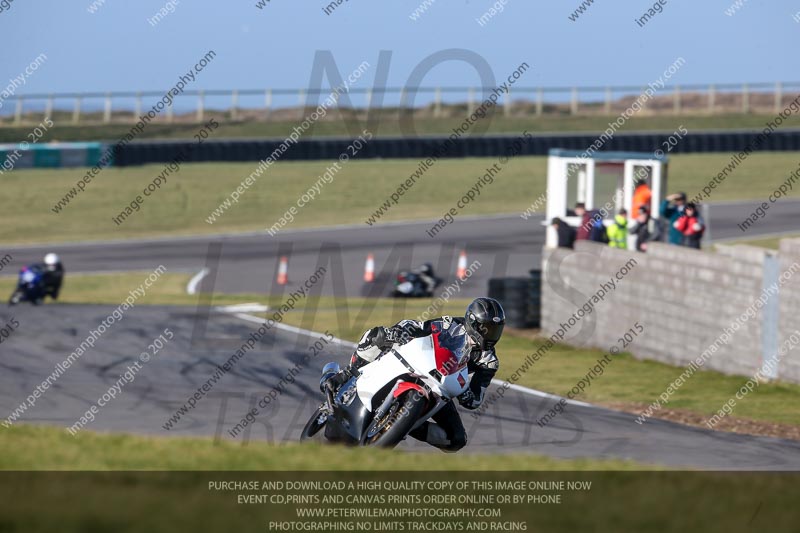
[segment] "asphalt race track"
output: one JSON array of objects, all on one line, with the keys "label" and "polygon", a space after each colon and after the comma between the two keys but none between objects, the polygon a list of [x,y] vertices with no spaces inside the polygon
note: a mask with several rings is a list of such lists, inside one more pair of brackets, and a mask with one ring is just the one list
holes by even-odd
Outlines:
[{"label": "asphalt race track", "polygon": [[[527,276],[530,269],[541,267],[541,248],[545,240],[541,215],[524,220],[519,216],[506,216],[458,219],[431,239],[426,233],[433,221],[290,231],[286,230],[271,238],[266,232],[210,237],[173,237],[153,240],[7,248],[14,260],[3,273],[15,272],[21,265],[40,260],[47,251],[55,251],[61,255],[68,272],[151,270],[161,263],[171,271],[196,273],[207,267],[210,273],[202,282],[201,288],[207,291],[230,293],[282,293],[295,287],[322,265],[330,270],[320,288],[322,293],[345,296],[386,295],[398,270],[430,261],[447,284],[454,280],[459,250],[466,249],[469,264],[476,260],[481,264],[462,288],[460,296],[467,298],[485,294],[488,279],[497,276]],[[800,230],[800,201],[783,199],[770,207],[767,215],[743,234],[737,227],[759,205],[757,201],[711,204],[711,232],[713,241],[739,239]],[[368,293],[363,281],[364,264],[368,253],[374,253],[379,276]],[[289,287],[276,286],[275,281],[279,256],[289,256]]]},{"label": "asphalt race track", "polygon": [[[227,433],[263,396],[268,395],[307,352],[317,337],[274,328],[226,374],[168,431],[163,427],[172,415],[247,339],[259,324],[228,312],[199,313],[192,307],[133,307],[95,341],[95,347],[87,351],[50,386],[19,419],[23,423],[44,423],[69,428],[116,384],[122,383],[114,398],[98,409],[94,419],[85,429],[161,435],[203,435],[230,438]],[[654,464],[713,469],[800,470],[800,442],[707,431],[655,420],[637,426],[632,415],[589,406],[570,405],[561,416],[542,429],[532,421],[553,405],[554,399],[509,390],[504,399],[494,404],[476,423],[467,411],[461,411],[470,436],[467,453],[533,452],[561,458],[585,457],[626,458]],[[115,308],[108,306],[70,305],[20,306],[0,309],[0,323],[6,324],[13,317],[20,325],[2,344],[0,362],[0,425],[19,405]],[[350,347],[332,343],[301,369],[294,383],[259,413],[258,420],[234,440],[294,441],[319,399],[318,384],[319,368],[330,359],[345,363]],[[166,327],[175,336],[146,363],[139,359]],[[132,368],[138,363],[141,367],[130,382],[118,381],[127,368]],[[400,446],[406,449],[433,449],[408,440]]]}]

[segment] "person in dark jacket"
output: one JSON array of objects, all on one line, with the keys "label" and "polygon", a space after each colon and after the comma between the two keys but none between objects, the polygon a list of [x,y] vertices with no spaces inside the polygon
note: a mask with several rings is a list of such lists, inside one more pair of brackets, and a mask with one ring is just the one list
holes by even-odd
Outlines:
[{"label": "person in dark jacket", "polygon": [[574,248],[574,244],[577,236],[576,230],[570,226],[564,221],[557,217],[552,220],[551,224],[556,230],[558,237],[557,247],[562,248]]},{"label": "person in dark jacket", "polygon": [[669,224],[668,241],[670,244],[681,245],[684,243],[684,235],[675,228],[674,224],[683,214],[686,202],[686,193],[680,192],[666,197],[661,206],[661,217]]},{"label": "person in dark jacket", "polygon": [[[471,348],[468,365],[471,376],[468,388],[458,399],[461,406],[474,411],[482,404],[484,395],[499,367],[495,346],[500,339],[505,325],[505,313],[499,302],[491,298],[482,297],[474,300],[468,307],[464,317],[453,317],[447,316],[422,322],[417,320],[403,320],[388,328],[379,326],[366,331],[359,342],[347,370],[340,373],[341,377],[333,377],[335,388],[347,380],[346,375],[371,362],[396,343],[404,344],[415,338],[425,337],[446,327],[460,325],[465,328]],[[411,437],[428,443],[446,452],[458,451],[466,445],[467,434],[453,401],[449,403],[433,416],[433,422],[426,422],[411,432]]]},{"label": "person in dark jacket", "polygon": [[631,228],[631,232],[636,235],[636,250],[642,252],[646,252],[648,241],[658,241],[660,236],[656,222],[651,216],[647,207],[641,206],[639,209],[636,220]]}]

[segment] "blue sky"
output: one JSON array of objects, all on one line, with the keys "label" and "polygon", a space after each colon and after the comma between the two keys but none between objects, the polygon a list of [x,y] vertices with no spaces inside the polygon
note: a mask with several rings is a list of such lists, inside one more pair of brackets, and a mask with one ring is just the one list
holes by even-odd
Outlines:
[{"label": "blue sky", "polygon": [[[424,0],[390,1],[347,0],[330,15],[323,13],[324,0],[271,0],[264,9],[256,9],[255,1],[227,2],[204,0],[183,0],[154,28],[146,21],[165,5],[167,0],[107,0],[94,15],[86,11],[91,0],[47,1],[14,0],[0,15],[0,30],[6,44],[0,63],[0,85],[19,73],[42,51],[49,59],[18,93],[84,91],[159,90],[167,88],[210,48],[219,54],[198,79],[195,88],[216,89],[308,86],[315,50],[331,50],[344,74],[365,60],[376,66],[379,50],[392,50],[389,85],[402,86],[415,66],[429,54],[447,48],[467,48],[486,58],[499,80],[524,60],[533,67],[519,84],[525,86],[643,84],[653,80],[680,55],[687,63],[674,78],[675,84],[789,80],[797,78],[800,25],[791,16],[800,10],[800,0],[747,1],[733,17],[724,13],[735,0],[668,0],[662,12],[641,28],[634,22],[653,2],[597,0],[574,23],[567,18],[581,0],[549,1],[507,0],[504,10],[482,27],[475,21],[496,2],[492,0],[436,0],[417,22],[408,16]],[[470,85],[478,82],[474,69],[452,61],[431,71],[424,82],[431,85]],[[366,74],[365,83],[371,86],[374,69]]]}]

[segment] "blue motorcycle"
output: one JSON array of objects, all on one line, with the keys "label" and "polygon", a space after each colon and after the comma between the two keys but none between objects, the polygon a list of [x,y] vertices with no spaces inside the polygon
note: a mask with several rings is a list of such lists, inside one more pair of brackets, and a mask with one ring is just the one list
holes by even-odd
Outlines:
[{"label": "blue motorcycle", "polygon": [[28,301],[35,305],[40,305],[43,301],[46,294],[44,276],[44,271],[36,267],[24,267],[19,274],[18,283],[17,287],[9,299],[9,305],[15,305],[23,301]]}]

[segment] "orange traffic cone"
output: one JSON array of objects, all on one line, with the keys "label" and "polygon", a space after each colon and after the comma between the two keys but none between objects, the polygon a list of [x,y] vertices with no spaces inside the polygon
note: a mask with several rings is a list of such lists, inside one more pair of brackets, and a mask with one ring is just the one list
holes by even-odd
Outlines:
[{"label": "orange traffic cone", "polygon": [[286,256],[281,256],[279,266],[277,277],[277,284],[282,285],[286,285],[288,282],[288,260]]},{"label": "orange traffic cone", "polygon": [[462,250],[459,255],[456,275],[458,279],[462,281],[466,279],[467,269],[467,258],[466,251]]},{"label": "orange traffic cone", "polygon": [[370,283],[375,281],[375,266],[374,255],[370,252],[367,257],[365,265],[364,278],[364,282]]}]

